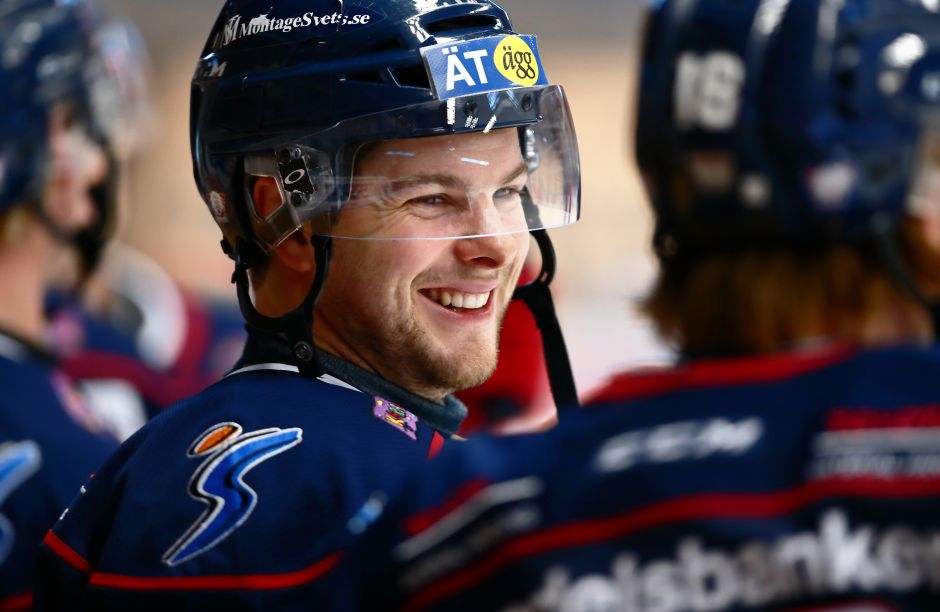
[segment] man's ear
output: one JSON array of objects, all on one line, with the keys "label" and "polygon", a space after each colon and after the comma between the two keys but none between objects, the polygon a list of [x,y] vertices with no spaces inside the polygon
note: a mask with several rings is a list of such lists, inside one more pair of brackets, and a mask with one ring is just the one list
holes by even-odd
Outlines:
[{"label": "man's ear", "polygon": [[[299,272],[312,272],[315,266],[313,252],[303,229],[293,234],[270,252],[289,268]],[[282,203],[280,192],[274,178],[268,177],[258,177],[252,186],[251,193],[254,207],[258,216],[264,219],[274,212]]]}]

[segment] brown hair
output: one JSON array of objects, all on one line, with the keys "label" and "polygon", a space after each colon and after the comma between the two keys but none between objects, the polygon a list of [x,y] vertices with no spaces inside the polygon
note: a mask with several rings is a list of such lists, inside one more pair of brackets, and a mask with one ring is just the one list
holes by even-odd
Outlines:
[{"label": "brown hair", "polygon": [[[873,245],[861,246],[833,244],[801,250],[781,246],[709,253],[663,261],[651,294],[642,301],[641,308],[652,320],[662,338],[688,356],[762,353],[785,349],[817,336],[861,344],[877,342],[901,329],[905,340],[917,340],[930,333],[930,316],[889,274]],[[924,220],[908,217],[900,227],[899,254],[913,280],[924,294],[935,299],[940,293],[940,251],[928,242]],[[891,332],[885,332],[885,317],[890,317]]]}]

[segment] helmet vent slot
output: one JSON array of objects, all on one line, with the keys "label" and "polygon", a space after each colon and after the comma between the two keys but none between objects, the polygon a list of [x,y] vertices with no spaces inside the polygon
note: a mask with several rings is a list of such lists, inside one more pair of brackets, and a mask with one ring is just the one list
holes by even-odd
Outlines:
[{"label": "helmet vent slot", "polygon": [[387,81],[382,71],[374,70],[370,70],[368,71],[363,71],[347,73],[345,78],[347,81],[351,81],[371,83],[386,83]]},{"label": "helmet vent slot", "polygon": [[403,86],[430,89],[430,82],[426,71],[423,65],[414,65],[397,69],[393,69],[393,74],[399,85]]},{"label": "helmet vent slot", "polygon": [[434,35],[456,31],[469,30],[496,29],[500,27],[501,23],[499,19],[495,17],[487,15],[463,15],[465,16],[447,18],[437,21],[427,23],[425,27],[428,32]]}]

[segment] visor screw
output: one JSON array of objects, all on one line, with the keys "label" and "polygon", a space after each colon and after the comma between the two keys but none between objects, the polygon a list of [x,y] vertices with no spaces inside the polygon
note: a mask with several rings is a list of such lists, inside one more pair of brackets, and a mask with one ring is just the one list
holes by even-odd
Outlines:
[{"label": "visor screw", "polygon": [[280,164],[284,164],[290,161],[300,159],[302,154],[298,147],[284,147],[277,152],[277,160]]},{"label": "visor screw", "polygon": [[526,112],[531,111],[533,107],[533,98],[531,94],[527,94],[522,98],[521,105],[522,110]]},{"label": "visor screw", "polygon": [[309,362],[313,355],[313,350],[310,344],[304,341],[300,341],[295,344],[293,349],[295,357],[302,362]]},{"label": "visor screw", "polygon": [[290,201],[293,206],[297,207],[301,207],[306,203],[304,195],[301,191],[295,190],[290,192]]},{"label": "visor screw", "polygon": [[464,104],[463,111],[465,116],[470,117],[475,115],[477,111],[477,104],[472,101],[468,101]]}]

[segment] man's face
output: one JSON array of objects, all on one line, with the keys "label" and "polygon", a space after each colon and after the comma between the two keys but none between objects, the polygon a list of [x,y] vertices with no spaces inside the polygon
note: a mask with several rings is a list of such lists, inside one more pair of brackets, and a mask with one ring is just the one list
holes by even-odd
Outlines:
[{"label": "man's face", "polygon": [[364,237],[368,240],[336,238],[327,286],[317,308],[315,335],[324,348],[351,357],[394,383],[432,399],[485,381],[496,366],[498,329],[530,245],[520,194],[528,177],[514,128],[492,132],[387,141],[371,146],[357,161],[350,202],[336,223],[334,235]]},{"label": "man's face", "polygon": [[108,170],[104,149],[89,137],[81,125],[68,123],[64,109],[55,106],[50,114],[49,135],[50,169],[43,198],[45,213],[56,225],[63,234],[70,235],[86,228],[94,222],[97,212],[91,196],[91,189],[105,180]]}]

